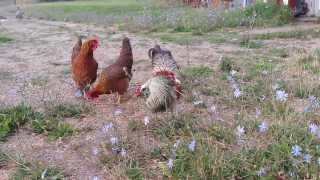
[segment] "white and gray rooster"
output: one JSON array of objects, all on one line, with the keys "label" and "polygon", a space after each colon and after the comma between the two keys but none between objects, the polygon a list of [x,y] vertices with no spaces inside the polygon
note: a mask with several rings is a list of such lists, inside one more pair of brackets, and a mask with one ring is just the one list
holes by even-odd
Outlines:
[{"label": "white and gray rooster", "polygon": [[149,110],[154,113],[159,112],[167,111],[168,109],[172,111],[175,103],[177,99],[181,98],[182,90],[181,83],[176,76],[176,72],[179,68],[179,67],[173,57],[171,52],[169,50],[161,49],[159,45],[155,45],[155,47],[150,49],[148,53],[150,59],[153,67],[153,73],[152,71],[153,76],[142,85],[138,87],[136,91],[136,95],[144,97],[146,100],[146,105]]}]

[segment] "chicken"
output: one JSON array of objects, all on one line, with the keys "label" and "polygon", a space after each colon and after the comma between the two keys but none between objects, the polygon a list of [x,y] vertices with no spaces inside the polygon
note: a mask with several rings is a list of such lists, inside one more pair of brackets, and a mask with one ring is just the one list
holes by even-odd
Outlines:
[{"label": "chicken", "polygon": [[82,41],[80,36],[76,44],[73,48],[71,59],[73,80],[74,80],[77,87],[78,88],[76,92],[76,97],[80,97],[83,96],[83,91],[85,91],[87,86],[91,84],[96,80],[97,76],[98,63],[96,61],[93,56],[93,52],[98,48],[98,41],[95,39],[91,39],[87,41],[82,44]]},{"label": "chicken", "polygon": [[131,73],[133,63],[133,59],[132,50],[129,38],[125,37],[122,42],[122,47],[121,49],[119,58],[114,63],[102,70],[96,82],[92,85],[90,89],[86,94],[86,95],[89,99],[93,99],[99,97],[99,95],[106,94],[117,93],[118,97],[118,101],[116,102],[120,103],[121,101],[121,96],[125,93],[126,93],[129,86],[129,83],[132,77],[132,71]]},{"label": "chicken", "polygon": [[158,45],[155,45],[153,48],[149,49],[148,54],[148,55],[151,60],[152,65],[154,70],[156,69],[163,70],[175,71],[180,68],[179,67],[177,63],[173,57],[171,52],[169,50],[163,49]]},{"label": "chicken", "polygon": [[146,105],[148,109],[155,113],[157,112],[161,112],[165,111],[169,109],[172,111],[175,103],[181,96],[182,92],[181,82],[177,79],[175,70],[179,68],[176,62],[173,58],[171,52],[167,50],[162,50],[158,44],[154,48],[150,49],[148,53],[151,60],[152,60],[153,70],[153,76],[142,85],[136,89],[136,94],[138,97],[143,96],[146,100]]},{"label": "chicken", "polygon": [[142,96],[147,99],[146,100],[146,105],[148,109],[152,112],[156,113],[157,112],[161,112],[165,111],[170,108],[171,112],[176,99],[175,93],[176,95],[175,90],[171,83],[169,79],[168,79],[164,76],[155,76],[150,79],[140,87],[140,90],[138,91],[139,95],[137,96]]}]

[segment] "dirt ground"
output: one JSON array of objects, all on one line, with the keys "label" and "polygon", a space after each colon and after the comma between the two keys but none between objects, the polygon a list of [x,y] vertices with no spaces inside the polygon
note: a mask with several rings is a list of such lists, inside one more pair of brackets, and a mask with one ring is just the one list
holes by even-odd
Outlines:
[{"label": "dirt ground", "polygon": [[[139,36],[125,32],[115,31],[113,27],[98,26],[65,22],[54,22],[42,20],[30,19],[18,20],[14,18],[14,6],[9,6],[5,8],[1,4],[0,15],[7,17],[7,20],[0,22],[0,32],[12,37],[14,41],[0,46],[0,102],[7,104],[17,104],[21,102],[26,102],[40,109],[42,101],[80,102],[84,100],[75,99],[74,94],[75,89],[70,74],[70,57],[72,48],[76,40],[76,35],[96,36],[100,41],[100,46],[95,53],[100,69],[110,64],[115,60],[119,53],[122,38],[127,35],[130,39],[133,47],[135,73],[132,80],[132,84],[145,81],[151,74],[151,65],[148,59],[147,52],[156,42],[172,51],[176,59],[181,66],[185,66],[189,63],[194,64],[206,64],[215,69],[219,63],[219,57],[224,54],[241,50],[237,45],[220,45],[205,43],[194,45],[189,47],[173,44],[164,44],[157,40]],[[134,97],[119,106],[114,104],[112,96],[104,96],[94,103],[96,111],[95,115],[87,115],[80,119],[66,119],[80,130],[76,135],[60,141],[48,142],[44,136],[32,133],[27,130],[22,129],[4,143],[1,148],[16,155],[20,156],[29,161],[39,161],[63,169],[70,179],[77,179],[81,180],[91,179],[95,176],[105,179],[117,179],[113,173],[102,167],[97,156],[91,152],[101,149],[101,142],[105,141],[101,129],[105,122],[116,121],[124,132],[130,119],[140,119],[149,114],[142,101]],[[12,168],[0,169],[0,179],[7,179],[14,166]],[[190,105],[178,102],[177,111],[181,111]],[[123,115],[117,116],[113,115],[118,108],[123,110]],[[278,30],[271,29],[260,31],[264,32],[274,32]],[[307,46],[307,44],[298,44],[296,40],[292,45]],[[317,42],[312,42],[309,46],[314,47]],[[310,25],[309,28],[320,27],[317,25]],[[279,44],[289,42],[282,40]],[[135,89],[132,85],[131,92]],[[301,27],[306,28],[305,24]]]},{"label": "dirt ground", "polygon": [[[76,35],[86,35],[90,37],[97,37],[100,41],[100,46],[95,53],[100,69],[114,62],[119,53],[122,39],[125,35],[130,38],[133,48],[135,70],[132,84],[145,81],[151,74],[151,67],[146,51],[159,41],[141,37],[125,32],[114,32],[113,27],[102,27],[90,25],[29,19],[18,20],[14,18],[13,6],[2,12],[8,19],[1,22],[0,31],[14,39],[14,41],[0,46],[0,102],[7,104],[17,104],[21,102],[26,102],[41,109],[41,102],[46,101],[77,102],[83,101],[74,98],[74,88],[70,73],[70,57],[72,48],[76,40]],[[69,119],[68,122],[72,123],[81,133],[62,141],[48,142],[44,136],[31,133],[27,130],[20,130],[5,143],[1,145],[3,149],[29,161],[38,161],[63,169],[70,179],[90,179],[96,176],[101,178],[116,179],[113,175],[102,167],[96,156],[92,155],[93,149],[99,149],[101,142],[105,141],[101,129],[104,123],[112,121],[117,121],[121,128],[126,129],[128,118],[142,119],[148,112],[142,102],[133,97],[119,107],[114,105],[112,96],[105,96],[95,103],[96,114],[79,119]],[[167,48],[173,51],[176,59],[182,65],[187,65],[187,59],[198,59],[190,63],[203,63],[214,65],[218,62],[219,54],[214,51],[207,52],[207,48],[197,47],[192,47],[192,54],[187,52],[187,47],[170,44],[162,44]],[[0,169],[1,179],[7,179],[12,169]],[[123,114],[119,117],[112,117],[113,112],[119,108],[123,109]],[[82,133],[80,129],[91,129]],[[179,109],[184,108],[180,105]]]}]

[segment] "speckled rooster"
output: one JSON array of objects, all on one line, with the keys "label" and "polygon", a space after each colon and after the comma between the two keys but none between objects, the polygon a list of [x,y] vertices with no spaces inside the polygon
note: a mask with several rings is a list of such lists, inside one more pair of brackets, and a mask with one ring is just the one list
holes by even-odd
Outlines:
[{"label": "speckled rooster", "polygon": [[176,71],[179,67],[173,57],[170,51],[168,50],[161,49],[159,45],[154,46],[156,47],[150,49],[148,53],[149,57],[151,60],[153,68],[153,77],[148,80],[136,90],[136,95],[146,98],[146,102],[147,108],[154,112],[162,112],[170,109],[172,112],[175,101],[181,97],[182,90],[180,81],[176,77]]}]

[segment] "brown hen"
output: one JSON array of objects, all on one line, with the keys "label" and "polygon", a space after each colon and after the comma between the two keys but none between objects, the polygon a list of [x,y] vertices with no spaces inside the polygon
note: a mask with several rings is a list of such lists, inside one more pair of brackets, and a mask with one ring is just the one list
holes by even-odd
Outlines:
[{"label": "brown hen", "polygon": [[80,98],[83,94],[83,92],[87,86],[91,84],[95,81],[97,77],[97,73],[98,65],[96,61],[93,56],[93,52],[97,49],[98,45],[98,41],[96,39],[92,39],[87,41],[82,44],[82,41],[80,36],[78,40],[78,41],[74,47],[73,50],[71,58],[72,66],[72,73],[73,79],[78,89],[75,95]]},{"label": "brown hen", "polygon": [[125,37],[122,42],[122,49],[121,47],[120,55],[116,62],[107,67],[108,68],[103,69],[98,78],[96,82],[92,85],[90,89],[86,94],[89,99],[91,99],[99,97],[99,95],[104,94],[118,93],[118,103],[120,103],[121,99],[121,97],[127,90],[129,86],[129,80],[130,82],[132,75],[132,71],[131,73],[133,62],[133,58],[131,46],[129,38]]}]

